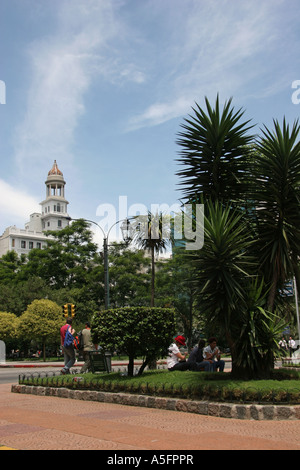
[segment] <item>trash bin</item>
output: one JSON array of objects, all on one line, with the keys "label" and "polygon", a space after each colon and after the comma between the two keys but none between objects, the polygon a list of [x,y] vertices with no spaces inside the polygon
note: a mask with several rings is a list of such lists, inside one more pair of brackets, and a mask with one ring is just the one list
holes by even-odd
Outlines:
[{"label": "trash bin", "polygon": [[107,372],[107,373],[111,372],[111,355],[110,353],[106,354],[106,352],[102,352],[102,351],[97,350],[95,351],[90,351],[89,354],[91,366],[92,373],[99,372]]}]

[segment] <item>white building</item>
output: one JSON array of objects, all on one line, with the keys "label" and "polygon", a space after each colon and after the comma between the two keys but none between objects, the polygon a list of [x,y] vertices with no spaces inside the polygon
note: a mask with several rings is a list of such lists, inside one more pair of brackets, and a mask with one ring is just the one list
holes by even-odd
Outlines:
[{"label": "white building", "polygon": [[67,210],[68,202],[65,198],[65,181],[62,173],[58,168],[55,160],[52,169],[48,172],[48,176],[45,182],[46,188],[46,199],[40,203],[42,211],[41,213],[34,213],[30,215],[30,219],[25,225],[25,229],[20,229],[15,226],[8,227],[0,238],[0,257],[7,253],[7,251],[16,251],[18,255],[24,254],[28,254],[31,249],[46,246],[46,242],[49,238],[43,233],[48,230],[59,230],[67,226],[69,216]]}]

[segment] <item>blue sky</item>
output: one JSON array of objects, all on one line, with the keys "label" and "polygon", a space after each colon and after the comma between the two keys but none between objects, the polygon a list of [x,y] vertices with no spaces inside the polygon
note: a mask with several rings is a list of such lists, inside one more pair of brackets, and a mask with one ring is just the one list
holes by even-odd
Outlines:
[{"label": "blue sky", "polygon": [[299,116],[300,104],[292,103],[292,83],[300,79],[300,31],[299,24],[300,4],[297,0],[11,0],[0,0],[0,79],[6,86],[5,104],[0,104],[0,155],[1,161],[0,184],[0,233],[11,224],[23,228],[31,213],[40,210],[39,203],[45,196],[45,180],[55,158],[67,181],[66,196],[69,201],[69,213],[73,218],[82,217],[100,222],[99,209],[104,204],[112,204],[119,213],[119,196],[127,196],[127,205],[141,204],[150,209],[152,204],[175,204],[180,197],[176,172],[179,168],[175,160],[178,156],[177,134],[195,102],[204,107],[204,96],[214,102],[218,92],[222,103],[232,97],[235,108],[245,108],[245,118],[251,119],[258,134],[263,124],[272,127],[272,118],[282,121],[284,115],[291,124]]}]

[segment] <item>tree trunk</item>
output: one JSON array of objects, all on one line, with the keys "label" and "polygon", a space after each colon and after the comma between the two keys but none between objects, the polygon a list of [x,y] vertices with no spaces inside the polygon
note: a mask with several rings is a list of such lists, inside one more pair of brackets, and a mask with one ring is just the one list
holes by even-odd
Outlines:
[{"label": "tree trunk", "polygon": [[154,307],[154,301],[155,283],[155,263],[154,250],[154,246],[152,246],[151,249],[151,268],[152,272],[151,277],[151,307]]},{"label": "tree trunk", "polygon": [[[151,248],[151,267],[152,271],[151,280],[151,307],[154,307],[154,303],[155,287],[155,249],[154,244]],[[149,362],[149,369],[155,369],[157,368],[156,361],[157,360],[153,360]]]},{"label": "tree trunk", "polygon": [[130,355],[129,355],[128,372],[128,376],[132,377],[134,373],[134,356]]},{"label": "tree trunk", "polygon": [[139,370],[138,375],[142,375],[143,372],[145,368],[149,365],[149,369],[156,369],[156,359],[150,358],[151,357],[146,357],[145,360],[141,366]]},{"label": "tree trunk", "polygon": [[274,304],[277,288],[277,287],[279,276],[278,271],[279,273],[279,257],[280,256],[276,255],[276,260],[274,268],[273,273],[272,281],[268,299],[268,308],[272,313],[274,308]]},{"label": "tree trunk", "polygon": [[43,360],[45,363],[46,359],[46,343],[43,339]]}]

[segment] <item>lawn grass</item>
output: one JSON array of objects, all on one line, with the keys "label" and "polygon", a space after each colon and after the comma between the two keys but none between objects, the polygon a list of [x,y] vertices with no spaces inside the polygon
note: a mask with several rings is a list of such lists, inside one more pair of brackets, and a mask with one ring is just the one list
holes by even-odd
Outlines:
[{"label": "lawn grass", "polygon": [[186,371],[182,372],[178,371],[171,372],[164,370],[145,371],[141,376],[129,377],[119,372],[114,372],[107,374],[100,373],[74,374],[50,377],[39,377],[19,382],[34,385],[43,385],[87,390],[98,390],[115,393],[119,392],[144,394],[156,396],[163,396],[179,398],[187,398],[197,400],[211,400],[236,402],[244,402],[300,403],[300,371],[288,370],[274,371],[274,379],[266,380],[255,380],[247,381],[232,379],[230,373],[210,373]]}]

